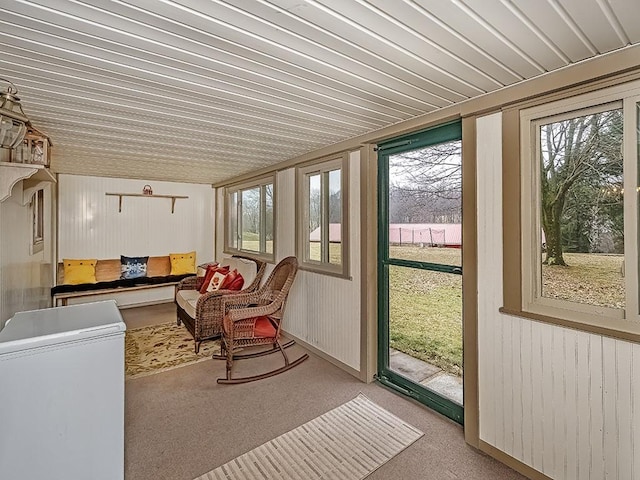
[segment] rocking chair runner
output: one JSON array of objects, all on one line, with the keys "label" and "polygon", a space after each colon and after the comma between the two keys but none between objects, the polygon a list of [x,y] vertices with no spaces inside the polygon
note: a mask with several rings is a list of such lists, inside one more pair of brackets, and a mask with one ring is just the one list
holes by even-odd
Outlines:
[{"label": "rocking chair runner", "polygon": [[[284,345],[280,344],[281,325],[287,298],[298,268],[296,257],[288,257],[278,263],[263,286],[254,292],[229,295],[224,297],[224,312],[221,354],[212,357],[226,360],[226,378],[218,378],[217,383],[227,384],[244,383],[269,377],[286,371],[301,363],[309,357],[306,353],[291,363],[284,349],[294,344],[292,340]],[[274,370],[258,375],[233,379],[232,372],[233,361],[245,358],[252,358],[273,353],[280,350],[284,358],[285,365]],[[238,354],[234,353],[240,349],[263,345],[272,345],[271,349],[259,352]]]}]

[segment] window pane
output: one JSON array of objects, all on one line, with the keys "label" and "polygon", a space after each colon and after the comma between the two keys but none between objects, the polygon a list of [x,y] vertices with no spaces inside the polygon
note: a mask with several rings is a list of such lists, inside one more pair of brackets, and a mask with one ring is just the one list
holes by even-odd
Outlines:
[{"label": "window pane", "polygon": [[273,253],[273,206],[274,202],[273,195],[273,184],[267,184],[264,189],[266,198],[265,199],[265,213],[266,217],[264,221],[265,221],[265,233],[266,245],[265,245],[267,253]]},{"label": "window pane", "polygon": [[233,192],[229,194],[228,216],[229,220],[228,229],[228,244],[230,248],[238,249],[238,217],[237,213],[238,209],[238,192]]},{"label": "window pane", "polygon": [[44,232],[44,190],[38,190],[36,194],[34,199],[35,203],[34,208],[34,223],[33,230],[34,234],[33,243],[43,242]]},{"label": "window pane", "polygon": [[[439,272],[389,265],[389,368],[401,375],[436,391],[441,391],[442,387],[438,387],[438,379],[444,373],[452,380],[444,391],[444,395],[462,404],[462,276]],[[406,360],[407,356],[420,360],[425,363]]]},{"label": "window pane", "polygon": [[322,238],[321,227],[321,176],[318,174],[308,176],[308,187],[309,197],[308,201],[309,231],[309,260],[321,261],[321,242]]},{"label": "window pane", "polygon": [[340,265],[342,261],[341,250],[341,239],[342,209],[341,190],[341,170],[334,170],[329,172],[329,197],[328,201],[329,209],[329,263]]},{"label": "window pane", "polygon": [[542,267],[541,290],[542,296],[592,305],[620,308],[625,307],[625,296],[623,272],[624,254],[622,127],[622,109],[614,109],[608,111],[579,115],[563,120],[540,125],[538,132],[540,167],[540,211],[542,243],[541,255]]},{"label": "window pane", "polygon": [[241,191],[242,199],[241,243],[240,248],[244,250],[248,250],[258,252],[260,251],[259,244],[260,220],[260,186],[254,188]]},{"label": "window pane", "polygon": [[389,157],[389,254],[392,258],[461,266],[462,226],[462,204],[461,185],[462,181],[461,160],[461,140],[454,141],[399,153]]}]

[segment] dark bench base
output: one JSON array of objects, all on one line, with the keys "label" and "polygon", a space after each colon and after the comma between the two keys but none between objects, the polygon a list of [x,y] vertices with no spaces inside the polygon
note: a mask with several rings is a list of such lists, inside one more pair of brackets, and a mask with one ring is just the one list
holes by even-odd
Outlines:
[{"label": "dark bench base", "polygon": [[183,275],[172,275],[164,276],[144,277],[133,279],[121,279],[110,281],[72,285],[65,284],[54,286],[51,290],[51,294],[54,306],[66,306],[69,299],[104,294],[116,293],[125,291],[138,290],[170,286],[175,286],[180,280],[194,274],[185,274]]}]

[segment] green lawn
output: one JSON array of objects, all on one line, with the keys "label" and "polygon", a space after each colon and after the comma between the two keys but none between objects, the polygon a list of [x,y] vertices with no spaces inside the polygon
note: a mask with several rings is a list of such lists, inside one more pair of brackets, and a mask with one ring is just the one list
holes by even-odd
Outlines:
[{"label": "green lawn", "polygon": [[[390,337],[390,347],[437,366],[454,375],[462,375],[462,277],[458,275],[395,266],[391,266],[389,271],[390,277],[390,297],[389,301],[390,321],[389,329]],[[395,258],[456,265],[460,265],[460,250],[444,248],[422,248],[415,246],[391,246],[390,255]]]},{"label": "green lawn", "polygon": [[[461,276],[392,266],[390,270],[390,346],[396,349],[437,366],[450,373],[460,375],[462,371],[462,305]],[[568,267],[543,267],[543,296],[618,308],[624,308],[624,279],[621,269],[623,255],[575,254],[569,253],[564,255]],[[422,248],[411,246],[392,246],[389,254],[395,258],[459,265],[460,249]]]},{"label": "green lawn", "polygon": [[542,270],[543,280],[542,291],[544,297],[557,298],[586,304],[616,308],[624,308],[625,298],[624,276],[622,274],[623,255],[607,255],[580,253],[565,253],[564,258],[567,266],[543,266]]}]

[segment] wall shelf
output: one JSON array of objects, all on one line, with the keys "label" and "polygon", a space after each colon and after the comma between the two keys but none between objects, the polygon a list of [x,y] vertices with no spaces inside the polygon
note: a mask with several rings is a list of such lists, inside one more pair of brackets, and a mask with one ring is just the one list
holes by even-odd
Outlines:
[{"label": "wall shelf", "polygon": [[115,196],[119,197],[119,203],[118,212],[121,213],[122,209],[122,197],[134,197],[157,198],[171,198],[171,213],[174,213],[176,199],[185,199],[189,198],[188,196],[174,195],[168,195],[152,194],[150,195],[146,194],[124,193],[107,193],[104,195],[111,196]]},{"label": "wall shelf", "polygon": [[48,168],[43,165],[35,164],[28,164],[8,162],[0,162],[0,202],[5,200],[10,196],[14,185],[21,180],[30,179],[39,181],[56,182],[56,177]]}]

